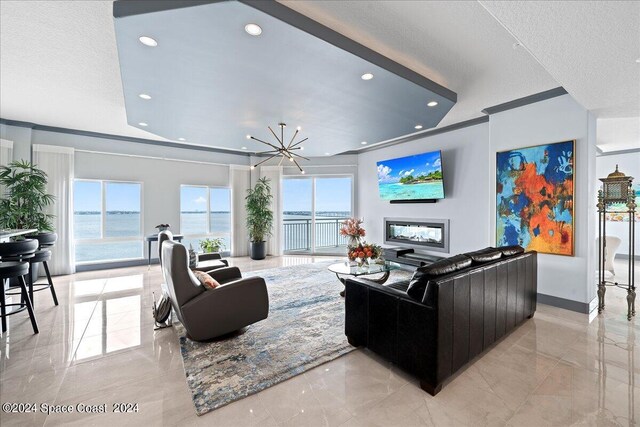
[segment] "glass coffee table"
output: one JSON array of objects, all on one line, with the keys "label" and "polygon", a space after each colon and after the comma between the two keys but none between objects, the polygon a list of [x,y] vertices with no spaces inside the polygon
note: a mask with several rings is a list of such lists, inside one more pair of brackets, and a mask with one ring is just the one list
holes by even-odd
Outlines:
[{"label": "glass coffee table", "polygon": [[[383,273],[383,276],[374,279],[368,278],[367,279],[379,284],[384,284],[388,279],[392,270],[397,270],[401,268],[399,264],[394,262],[386,261],[379,263],[366,264],[362,266],[352,265],[349,261],[332,264],[328,267],[328,270],[336,274],[337,278],[344,284],[346,284],[346,278],[340,275],[356,277]],[[343,290],[339,293],[344,298],[345,291]]]}]

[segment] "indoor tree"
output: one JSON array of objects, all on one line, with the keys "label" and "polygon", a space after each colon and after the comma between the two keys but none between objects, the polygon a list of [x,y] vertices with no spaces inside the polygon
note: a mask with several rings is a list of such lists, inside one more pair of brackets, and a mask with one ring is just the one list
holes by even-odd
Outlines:
[{"label": "indoor tree", "polygon": [[47,177],[46,173],[28,161],[21,160],[12,162],[7,166],[0,167],[0,187],[3,193],[0,202],[0,228],[17,229],[36,229],[40,232],[53,231],[52,220],[55,216],[45,213],[46,207],[54,203],[54,196],[46,192]]},{"label": "indoor tree", "polygon": [[247,190],[246,202],[247,220],[247,227],[251,243],[251,259],[262,259],[266,257],[266,245],[265,238],[271,234],[273,223],[273,213],[271,209],[271,204],[273,197],[271,193],[270,180],[264,176],[258,180],[254,187]]}]

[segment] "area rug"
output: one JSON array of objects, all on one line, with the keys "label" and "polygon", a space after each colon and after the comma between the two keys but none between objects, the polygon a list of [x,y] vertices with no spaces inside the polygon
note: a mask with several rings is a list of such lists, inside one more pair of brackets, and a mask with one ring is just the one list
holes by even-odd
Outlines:
[{"label": "area rug", "polygon": [[[344,299],[338,295],[344,287],[327,268],[330,262],[322,262],[253,272],[243,276],[262,276],[267,284],[270,305],[268,318],[248,327],[243,333],[221,341],[198,343],[187,338],[185,328],[178,322],[174,323],[180,342],[187,382],[198,416],[260,391],[350,352],[356,349],[349,345],[344,334]],[[399,270],[391,273],[390,281],[400,280],[409,273]]]}]

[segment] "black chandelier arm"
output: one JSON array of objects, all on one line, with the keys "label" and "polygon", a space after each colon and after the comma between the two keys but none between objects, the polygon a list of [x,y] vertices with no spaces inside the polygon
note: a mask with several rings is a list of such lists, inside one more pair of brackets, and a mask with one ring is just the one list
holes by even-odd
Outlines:
[{"label": "black chandelier arm", "polygon": [[268,128],[274,136],[279,143],[281,144],[282,148],[284,148],[284,145],[282,141],[278,137],[269,125]]},{"label": "black chandelier arm", "polygon": [[279,154],[275,154],[271,156],[264,160],[260,162],[253,166],[255,167],[253,168],[257,167],[266,162],[277,156]]},{"label": "black chandelier arm", "polygon": [[291,146],[290,148],[293,148],[301,144],[307,140],[308,140],[308,136],[307,138],[305,138]]},{"label": "black chandelier arm", "polygon": [[257,138],[253,136],[250,136],[250,138],[257,141],[267,145],[270,146],[276,150],[280,151],[281,149],[281,148],[276,146],[272,144]]},{"label": "black chandelier arm", "polygon": [[291,153],[292,156],[296,156],[297,157],[305,160],[310,161],[310,159],[300,155],[296,153]]},{"label": "black chandelier arm", "polygon": [[302,171],[303,173],[303,170],[295,159],[293,159],[294,164],[297,166],[301,173]]},{"label": "black chandelier arm", "polygon": [[287,147],[287,149],[291,148],[291,146],[299,131],[297,128]]}]

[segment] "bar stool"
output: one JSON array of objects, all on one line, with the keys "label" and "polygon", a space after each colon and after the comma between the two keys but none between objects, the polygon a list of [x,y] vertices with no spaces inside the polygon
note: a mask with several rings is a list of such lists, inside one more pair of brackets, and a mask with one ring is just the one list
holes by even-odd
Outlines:
[{"label": "bar stool", "polygon": [[[46,234],[39,234],[33,237],[38,241],[39,246],[34,255],[34,256],[28,259],[29,265],[29,271],[27,277],[27,282],[29,295],[33,308],[35,305],[34,292],[50,289],[54,303],[57,307],[58,303],[57,297],[50,273],[48,266],[48,262],[51,258],[51,252],[49,248],[53,247],[57,239],[57,233],[48,233]],[[48,283],[42,284],[37,284],[33,283],[33,267],[39,263],[42,263],[44,267]],[[7,295],[16,295],[19,293],[11,292],[7,292]],[[12,290],[16,288],[15,286],[10,288]]]},{"label": "bar stool", "polygon": [[[0,243],[0,311],[2,327],[2,334],[7,330],[6,319],[8,315],[12,315],[27,309],[29,314],[34,333],[39,333],[36,319],[28,292],[26,282],[24,276],[29,273],[29,261],[34,255],[39,245],[38,240],[28,239],[26,240]],[[6,281],[15,278],[18,280],[18,285],[21,291],[22,299],[20,303],[6,304],[5,285]],[[19,308],[8,313],[6,311],[6,306],[18,306]]]}]

